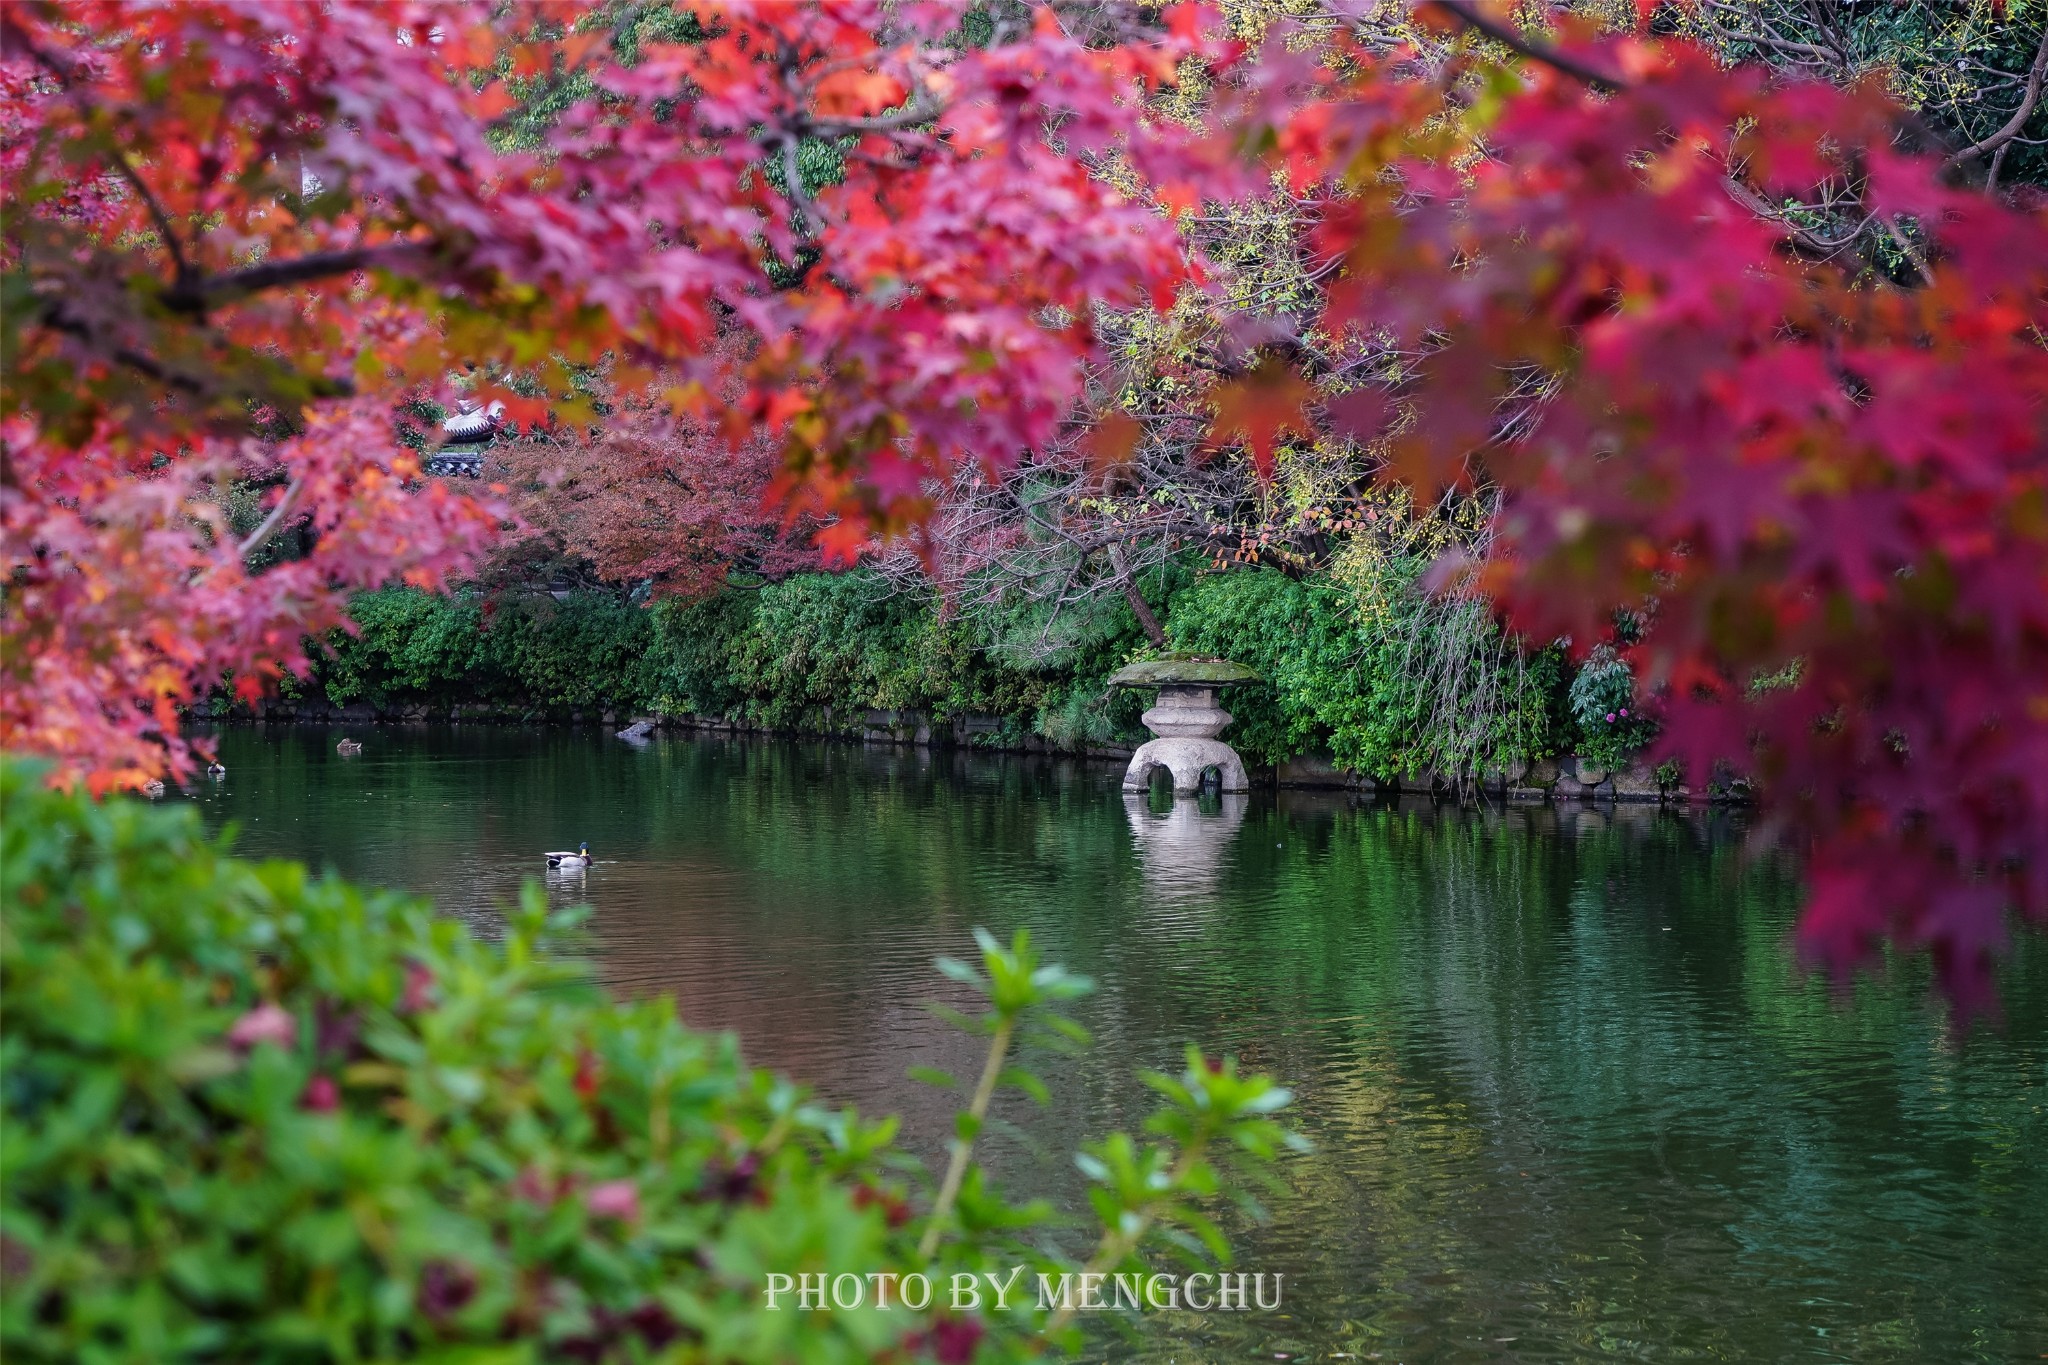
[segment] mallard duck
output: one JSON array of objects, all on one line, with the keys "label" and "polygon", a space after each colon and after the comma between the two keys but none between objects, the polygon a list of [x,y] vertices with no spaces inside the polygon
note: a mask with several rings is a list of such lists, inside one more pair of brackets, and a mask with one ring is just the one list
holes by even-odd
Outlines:
[{"label": "mallard duck", "polygon": [[337,753],[343,756],[351,756],[359,754],[363,751],[363,743],[344,738],[336,746]]},{"label": "mallard duck", "polygon": [[209,763],[205,770],[207,776],[217,779],[224,778],[227,771],[224,765],[217,761]]},{"label": "mallard duck", "polygon": [[153,779],[144,783],[140,789],[143,795],[153,800],[160,799],[166,794],[166,784],[161,780]]},{"label": "mallard duck", "polygon": [[544,854],[549,868],[580,869],[588,867],[593,860],[590,854],[587,842],[581,844],[577,852],[553,851]]}]

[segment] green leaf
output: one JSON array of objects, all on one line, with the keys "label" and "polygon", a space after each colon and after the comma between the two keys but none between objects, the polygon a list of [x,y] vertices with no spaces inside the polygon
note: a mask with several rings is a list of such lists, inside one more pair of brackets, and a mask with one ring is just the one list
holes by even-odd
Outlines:
[{"label": "green leaf", "polygon": [[1050,1105],[1050,1095],[1042,1080],[1029,1070],[1019,1067],[1012,1067],[1004,1070],[998,1075],[998,1085],[1014,1087],[1024,1092],[1042,1107]]}]

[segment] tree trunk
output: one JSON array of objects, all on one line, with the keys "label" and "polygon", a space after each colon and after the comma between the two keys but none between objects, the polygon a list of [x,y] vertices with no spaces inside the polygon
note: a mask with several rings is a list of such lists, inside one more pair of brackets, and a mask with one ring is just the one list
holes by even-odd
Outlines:
[{"label": "tree trunk", "polygon": [[1113,545],[1109,547],[1110,561],[1126,600],[1152,645],[1161,650],[1168,648],[1168,639],[1159,621],[1143,597],[1128,566],[1121,547]]}]

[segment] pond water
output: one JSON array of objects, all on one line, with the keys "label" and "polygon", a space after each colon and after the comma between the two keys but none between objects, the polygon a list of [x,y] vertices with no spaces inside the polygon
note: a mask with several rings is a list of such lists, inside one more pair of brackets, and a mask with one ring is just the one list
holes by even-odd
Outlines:
[{"label": "pond water", "polygon": [[923,1008],[948,994],[930,959],[972,952],[970,929],[1030,927],[1050,956],[1100,983],[1079,1013],[1098,1040],[1083,1058],[1052,1061],[1053,1111],[1007,1100],[991,1152],[1006,1182],[1073,1200],[1072,1148],[1084,1135],[1139,1123],[1148,1106],[1135,1067],[1175,1068],[1186,1042],[1235,1053],[1296,1087],[1295,1122],[1316,1148],[1285,1163],[1264,1224],[1233,1223],[1241,1267],[1287,1276],[1279,1314],[1153,1315],[1137,1335],[1104,1339],[1105,1355],[1145,1359],[1958,1361],[2048,1359],[2048,953],[2030,944],[2005,974],[2003,1025],[1957,1037],[1911,966],[1841,996],[1795,970],[1787,941],[1798,892],[1788,867],[1749,848],[1737,817],[1572,806],[1469,813],[1291,792],[1157,810],[1119,795],[1114,766],[977,755],[665,737],[641,748],[590,731],[361,730],[367,753],[339,759],[333,729],[293,727],[221,734],[227,777],[189,794],[252,855],[286,855],[420,893],[483,927],[541,866],[538,851],[590,841],[597,865],[548,891],[558,902],[588,901],[601,975],[618,993],[671,993],[692,1025],[738,1030],[750,1056],[867,1110],[903,1112],[910,1146],[936,1158],[947,1130],[948,1100],[904,1077],[914,1064],[972,1073],[978,1053]]}]

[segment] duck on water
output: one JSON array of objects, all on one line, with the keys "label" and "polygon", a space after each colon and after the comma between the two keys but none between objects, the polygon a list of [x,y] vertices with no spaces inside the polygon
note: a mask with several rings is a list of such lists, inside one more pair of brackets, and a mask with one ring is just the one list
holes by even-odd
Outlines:
[{"label": "duck on water", "polygon": [[544,854],[549,868],[579,869],[588,867],[592,861],[587,842],[580,844],[579,851],[552,851]]}]

